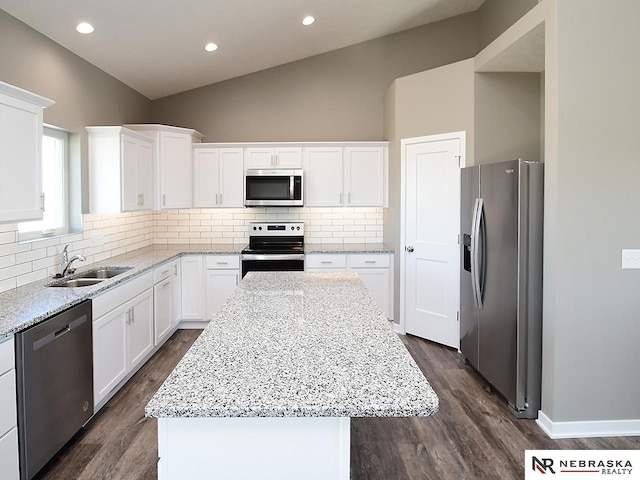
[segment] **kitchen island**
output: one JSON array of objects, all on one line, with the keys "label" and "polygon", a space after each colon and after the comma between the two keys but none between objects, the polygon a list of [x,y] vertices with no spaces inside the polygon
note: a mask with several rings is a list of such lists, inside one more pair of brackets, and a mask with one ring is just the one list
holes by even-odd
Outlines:
[{"label": "kitchen island", "polygon": [[146,407],[146,416],[158,418],[159,458],[158,472],[160,480],[183,478],[238,479],[349,479],[350,417],[427,416],[438,410],[437,396],[371,297],[356,273],[251,272],[246,276]]}]

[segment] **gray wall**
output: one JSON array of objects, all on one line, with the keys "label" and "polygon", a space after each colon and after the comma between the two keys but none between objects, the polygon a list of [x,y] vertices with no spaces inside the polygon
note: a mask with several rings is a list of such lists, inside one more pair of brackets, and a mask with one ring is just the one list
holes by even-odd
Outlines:
[{"label": "gray wall", "polygon": [[447,64],[473,56],[476,52],[476,31],[474,14],[467,14],[270,69],[154,101],[152,109],[153,121],[194,128],[205,135],[205,141],[276,141],[383,140],[383,98],[386,90],[395,78]]},{"label": "gray wall", "polygon": [[484,48],[512,25],[526,13],[538,4],[538,0],[486,0],[479,8],[476,13],[478,24],[478,44],[479,50]]},{"label": "gray wall", "polygon": [[640,63],[638,59],[640,4],[637,0],[616,0],[612,2],[597,0],[557,0],[557,28],[554,18],[547,22],[546,70],[545,193],[545,218],[543,394],[542,410],[554,422],[590,420],[636,420],[640,419],[640,370],[637,365],[640,336],[640,270],[621,270],[621,249],[640,248],[640,224],[638,212],[640,197],[637,181],[640,176],[640,143],[638,115],[640,108]]},{"label": "gray wall", "polygon": [[[0,80],[54,100],[56,104],[44,111],[44,122],[75,133],[79,136],[72,142],[74,166],[73,177],[80,178],[79,165],[82,157],[83,183],[86,187],[86,174],[87,142],[84,127],[90,125],[113,125],[150,121],[151,101],[122,83],[6,13],[0,9]],[[88,209],[88,194],[83,187],[84,204]]]},{"label": "gray wall", "polygon": [[467,140],[467,166],[474,163],[474,81],[473,58],[397,79],[388,90],[385,97],[385,137],[390,141],[389,156],[389,206],[384,213],[384,241],[396,250],[394,291],[395,321],[400,323],[400,253],[404,247],[400,242],[401,223],[404,217],[401,207],[401,139],[466,130]]},{"label": "gray wall", "polygon": [[483,164],[518,158],[529,160],[541,160],[541,82],[539,73],[475,73],[475,146],[474,150],[475,164]]}]

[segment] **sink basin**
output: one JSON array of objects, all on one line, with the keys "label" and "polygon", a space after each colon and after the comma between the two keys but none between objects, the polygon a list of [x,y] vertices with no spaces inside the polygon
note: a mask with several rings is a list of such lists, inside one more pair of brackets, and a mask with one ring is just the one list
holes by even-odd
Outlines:
[{"label": "sink basin", "polygon": [[102,268],[94,270],[90,270],[79,274],[75,276],[75,278],[82,279],[108,279],[123,273],[131,269],[133,267],[112,267],[108,268]]},{"label": "sink basin", "polygon": [[75,279],[63,280],[59,281],[47,286],[54,287],[81,287],[94,285],[103,281],[105,279],[89,278],[73,278]]},{"label": "sink basin", "polygon": [[133,268],[134,267],[105,267],[86,271],[76,275],[69,279],[62,279],[49,285],[49,287],[67,287],[71,288],[89,286],[94,285],[123,273]]}]

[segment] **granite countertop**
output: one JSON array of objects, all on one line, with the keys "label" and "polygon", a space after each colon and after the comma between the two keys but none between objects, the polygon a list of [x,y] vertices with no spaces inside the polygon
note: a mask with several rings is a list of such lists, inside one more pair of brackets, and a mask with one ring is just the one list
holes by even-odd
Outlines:
[{"label": "granite countertop", "polygon": [[167,261],[185,254],[239,254],[244,246],[224,245],[203,246],[189,245],[154,245],[83,267],[81,263],[74,266],[79,266],[76,274],[102,267],[125,266],[134,267],[120,275],[91,286],[76,288],[47,288],[46,286],[56,280],[50,278],[28,284],[19,288],[0,293],[0,341],[7,336],[28,328],[54,315],[95,296],[113,286],[125,282],[133,277]]},{"label": "granite countertop", "polygon": [[[45,286],[55,281],[50,278],[28,284],[15,289],[0,293],[0,341],[7,336],[28,328],[47,318],[95,296],[113,286],[122,283],[143,272],[174,258],[186,254],[240,254],[245,245],[198,245],[176,244],[174,245],[156,245],[143,248],[128,253],[86,266],[76,263],[77,273],[102,267],[128,266],[132,268],[124,273],[95,285],[77,288],[49,288]],[[394,252],[382,244],[312,244],[305,244],[305,253],[391,253]]]},{"label": "granite countertop", "polygon": [[242,281],[145,408],[147,417],[311,417],[428,416],[438,411],[438,398],[422,373],[371,297],[360,278],[354,273],[251,272]]},{"label": "granite countertop", "polygon": [[385,244],[379,243],[372,244],[358,243],[351,244],[347,243],[344,244],[340,243],[335,244],[325,243],[305,243],[305,254],[328,253],[343,253],[347,254],[352,253],[382,253],[386,254],[390,253],[394,253],[394,249]]}]

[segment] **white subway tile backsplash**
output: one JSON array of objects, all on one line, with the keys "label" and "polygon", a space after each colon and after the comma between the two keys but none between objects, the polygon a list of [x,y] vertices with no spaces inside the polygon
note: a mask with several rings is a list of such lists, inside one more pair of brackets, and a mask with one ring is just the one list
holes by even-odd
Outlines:
[{"label": "white subway tile backsplash", "polygon": [[248,242],[249,223],[254,222],[283,221],[301,221],[305,223],[305,241],[320,243],[381,243],[383,239],[383,208],[267,208],[253,208],[172,210],[157,212],[134,212],[117,215],[83,214],[83,232],[29,242],[18,243],[17,224],[0,225],[0,292],[15,288],[26,283],[50,277],[59,271],[60,255],[65,245],[69,244],[69,255],[83,254],[87,259],[83,266],[106,260],[114,256],[154,244],[188,244],[207,245],[221,244],[242,246]]}]

